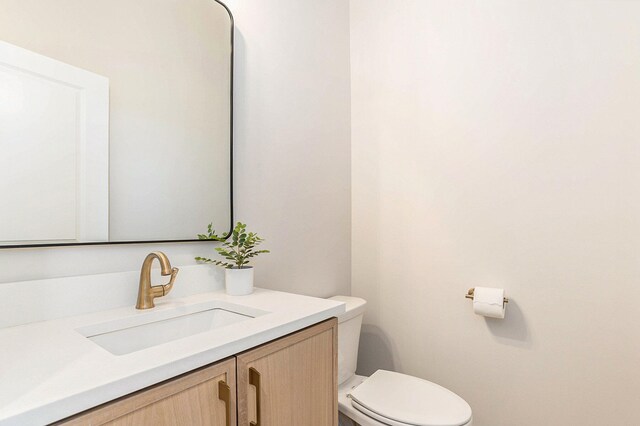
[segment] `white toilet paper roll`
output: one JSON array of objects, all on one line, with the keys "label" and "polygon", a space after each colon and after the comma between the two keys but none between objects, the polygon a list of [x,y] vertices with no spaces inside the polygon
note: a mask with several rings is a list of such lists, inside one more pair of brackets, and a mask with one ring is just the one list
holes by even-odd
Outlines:
[{"label": "white toilet paper roll", "polygon": [[475,287],[473,298],[473,303],[474,313],[482,316],[502,319],[505,315],[504,293],[504,289],[498,288]]}]

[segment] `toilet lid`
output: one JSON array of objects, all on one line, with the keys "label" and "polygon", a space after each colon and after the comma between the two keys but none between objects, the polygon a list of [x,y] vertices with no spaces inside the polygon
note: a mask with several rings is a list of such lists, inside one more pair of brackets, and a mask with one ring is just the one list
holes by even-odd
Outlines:
[{"label": "toilet lid", "polygon": [[360,411],[385,423],[395,425],[430,426],[463,426],[471,420],[472,412],[470,406],[460,397],[447,389],[429,381],[399,373],[382,370],[378,370],[350,393],[352,401],[352,406]]}]

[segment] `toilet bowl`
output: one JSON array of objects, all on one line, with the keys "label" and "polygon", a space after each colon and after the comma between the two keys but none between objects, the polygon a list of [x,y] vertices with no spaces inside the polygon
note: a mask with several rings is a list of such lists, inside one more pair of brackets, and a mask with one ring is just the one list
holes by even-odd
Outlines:
[{"label": "toilet bowl", "polygon": [[472,426],[472,412],[470,406],[459,396],[447,389],[429,381],[415,377],[385,370],[378,370],[369,377],[355,375],[361,324],[366,304],[365,300],[359,298],[343,296],[335,296],[330,299],[346,303],[346,312],[338,318],[338,380],[339,384],[338,397],[340,416],[340,426]]}]

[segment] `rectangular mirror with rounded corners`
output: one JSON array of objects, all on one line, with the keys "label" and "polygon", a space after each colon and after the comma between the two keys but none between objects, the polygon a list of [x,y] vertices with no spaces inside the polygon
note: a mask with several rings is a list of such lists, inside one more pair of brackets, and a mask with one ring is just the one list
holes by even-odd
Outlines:
[{"label": "rectangular mirror with rounded corners", "polygon": [[196,235],[203,232],[209,223],[222,234],[232,226],[233,18],[226,6],[217,0],[67,0],[0,0],[0,227],[0,248],[126,243],[197,241]]}]

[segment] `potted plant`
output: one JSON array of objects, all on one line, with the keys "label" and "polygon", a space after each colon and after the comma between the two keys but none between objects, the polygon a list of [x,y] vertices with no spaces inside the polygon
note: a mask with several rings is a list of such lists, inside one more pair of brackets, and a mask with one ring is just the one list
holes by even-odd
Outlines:
[{"label": "potted plant", "polygon": [[213,240],[221,242],[222,246],[214,249],[227,261],[199,257],[195,257],[196,261],[204,263],[211,263],[225,268],[225,281],[226,293],[230,295],[246,295],[253,292],[253,281],[254,275],[252,266],[248,266],[250,259],[262,253],[269,253],[269,250],[256,250],[256,247],[265,240],[254,233],[246,231],[246,224],[238,222],[230,235],[222,236],[218,236],[212,228],[212,224],[208,225],[207,234],[199,234],[197,239],[204,240]]}]

